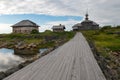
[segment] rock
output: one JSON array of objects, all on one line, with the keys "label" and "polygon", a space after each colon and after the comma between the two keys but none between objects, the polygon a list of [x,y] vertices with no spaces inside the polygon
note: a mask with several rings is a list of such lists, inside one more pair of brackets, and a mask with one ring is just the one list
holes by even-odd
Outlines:
[{"label": "rock", "polygon": [[29,48],[36,48],[38,46],[36,44],[32,43],[27,46]]},{"label": "rock", "polygon": [[6,76],[4,72],[0,72],[0,80],[1,80],[6,77]]},{"label": "rock", "polygon": [[31,47],[35,48],[38,46],[34,45]]},{"label": "rock", "polygon": [[21,50],[27,48],[27,45],[25,43],[21,42],[18,43],[18,44],[14,46],[16,49],[20,49]]},{"label": "rock", "polygon": [[7,76],[10,75],[15,72],[19,70],[19,67],[16,66],[16,67],[9,69],[5,72]]},{"label": "rock", "polygon": [[30,49],[29,45],[28,47],[27,45],[27,49]]},{"label": "rock", "polygon": [[23,68],[24,67],[33,62],[34,61],[27,61],[18,65],[19,69]]},{"label": "rock", "polygon": [[119,53],[115,52],[111,53],[116,56],[119,56]]},{"label": "rock", "polygon": [[19,46],[20,46],[24,43],[22,42],[20,42],[16,45]]},{"label": "rock", "polygon": [[9,44],[7,43],[2,43],[4,44],[0,45],[0,47],[5,47]]},{"label": "rock", "polygon": [[120,33],[119,31],[114,33],[117,34],[119,35]]}]

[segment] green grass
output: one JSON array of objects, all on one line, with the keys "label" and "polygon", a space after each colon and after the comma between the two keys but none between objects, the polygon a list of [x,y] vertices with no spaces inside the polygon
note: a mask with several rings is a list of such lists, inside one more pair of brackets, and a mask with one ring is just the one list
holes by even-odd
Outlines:
[{"label": "green grass", "polygon": [[44,48],[56,46],[56,42],[55,44],[56,41],[61,41],[65,42],[69,40],[73,37],[75,33],[73,32],[53,32],[48,30],[46,31],[41,33],[35,34],[0,34],[0,45],[2,45],[2,44],[7,42],[8,44],[8,45],[12,46],[13,44],[13,46],[18,43],[20,42],[24,42],[24,44],[28,44],[33,43],[38,44],[38,47],[43,47]]},{"label": "green grass", "polygon": [[115,32],[119,32],[120,30],[120,29],[109,29],[102,31],[101,30],[91,31],[93,30],[89,31],[82,31],[82,33],[86,36],[87,40],[90,40],[94,42],[96,47],[99,52],[101,52],[102,55],[106,57],[107,57],[109,52],[111,51],[115,52],[113,51],[120,51],[120,34],[114,34]]},{"label": "green grass", "polygon": [[40,45],[39,44],[39,48],[50,48],[55,46],[56,45],[54,41],[51,41],[44,44]]},{"label": "green grass", "polygon": [[38,44],[36,43],[40,43],[44,40],[40,39],[25,39],[24,42],[28,44],[33,43]]},{"label": "green grass", "polygon": [[111,50],[112,51],[119,51],[120,49],[120,34],[113,34],[116,32],[120,32],[120,29],[109,29],[102,31],[101,30],[91,31],[93,30],[89,31],[82,31],[82,33],[87,37],[85,38],[94,42],[97,48],[102,48],[100,49],[105,48],[107,48]]}]

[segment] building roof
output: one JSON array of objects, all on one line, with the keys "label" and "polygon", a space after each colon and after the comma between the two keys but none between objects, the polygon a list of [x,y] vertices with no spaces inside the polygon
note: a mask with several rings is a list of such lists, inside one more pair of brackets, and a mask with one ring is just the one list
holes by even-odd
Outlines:
[{"label": "building roof", "polygon": [[93,22],[93,25],[100,25],[95,22]]},{"label": "building roof", "polygon": [[84,20],[83,22],[82,20],[82,24],[84,22],[85,23],[90,22],[94,22],[90,20]]},{"label": "building roof", "polygon": [[80,23],[91,23],[93,25],[100,25],[95,22],[90,20],[85,20]]},{"label": "building roof", "polygon": [[29,20],[23,20],[11,26],[12,27],[39,27],[37,24]]},{"label": "building roof", "polygon": [[73,28],[77,26],[82,26],[82,24],[80,23],[78,23],[74,25]]},{"label": "building roof", "polygon": [[75,24],[72,28],[74,29],[78,29],[78,26],[82,26],[82,24],[80,23]]},{"label": "building roof", "polygon": [[87,12],[86,15],[84,16],[86,16],[85,20],[80,23],[92,23],[92,25],[100,25],[95,22],[90,20],[89,20],[88,16],[89,16]]},{"label": "building roof", "polygon": [[54,29],[65,29],[65,25],[60,25],[62,24],[58,25],[55,25],[51,28]]},{"label": "building roof", "polygon": [[73,26],[72,28],[74,29],[78,29],[78,26]]}]

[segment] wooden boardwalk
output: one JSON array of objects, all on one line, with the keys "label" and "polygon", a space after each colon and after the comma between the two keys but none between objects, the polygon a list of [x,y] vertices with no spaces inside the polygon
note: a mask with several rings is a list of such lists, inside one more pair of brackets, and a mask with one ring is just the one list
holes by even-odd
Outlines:
[{"label": "wooden boardwalk", "polygon": [[75,37],[68,42],[64,44],[64,45],[53,51],[49,54],[36,61],[22,69],[18,71],[3,80],[106,80],[94,57],[92,52],[87,42],[81,33],[77,33]]}]

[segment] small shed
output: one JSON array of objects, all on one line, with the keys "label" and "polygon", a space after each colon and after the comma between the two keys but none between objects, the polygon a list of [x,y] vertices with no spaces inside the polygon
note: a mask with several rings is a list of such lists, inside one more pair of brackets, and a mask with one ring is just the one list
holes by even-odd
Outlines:
[{"label": "small shed", "polygon": [[38,29],[40,26],[33,22],[29,20],[23,20],[11,26],[13,29],[13,33],[31,33],[32,30],[36,30],[39,31],[39,29]]},{"label": "small shed", "polygon": [[66,25],[58,24],[60,25],[54,25],[52,28],[54,33],[55,32],[62,32],[66,29],[65,26]]}]

